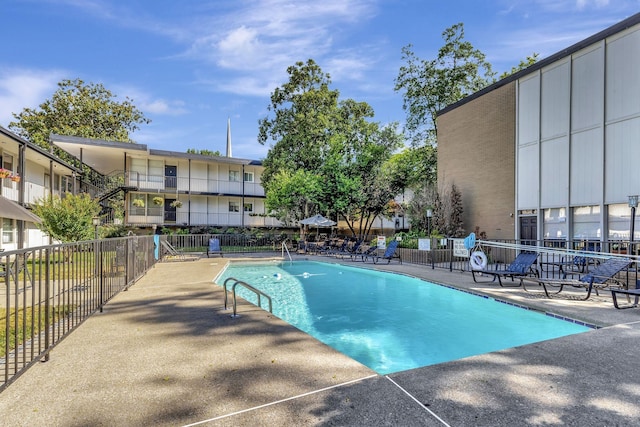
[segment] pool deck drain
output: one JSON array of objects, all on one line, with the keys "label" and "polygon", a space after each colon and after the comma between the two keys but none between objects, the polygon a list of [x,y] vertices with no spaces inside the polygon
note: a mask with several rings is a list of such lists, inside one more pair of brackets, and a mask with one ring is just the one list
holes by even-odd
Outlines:
[{"label": "pool deck drain", "polygon": [[2,424],[16,426],[259,426],[343,425],[348,426],[509,426],[528,425],[633,426],[640,417],[640,374],[635,367],[640,353],[640,309],[615,310],[606,294],[585,302],[541,298],[517,288],[503,289],[491,282],[474,283],[470,275],[408,264],[374,267],[399,272],[604,327],[597,330],[450,362],[381,376],[260,309],[243,302],[239,304],[240,319],[232,319],[224,308],[221,288],[210,283],[229,258],[203,258],[196,261],[160,263],[130,289],[109,301],[102,313],[95,314],[53,349],[50,360],[32,367],[0,394]]}]

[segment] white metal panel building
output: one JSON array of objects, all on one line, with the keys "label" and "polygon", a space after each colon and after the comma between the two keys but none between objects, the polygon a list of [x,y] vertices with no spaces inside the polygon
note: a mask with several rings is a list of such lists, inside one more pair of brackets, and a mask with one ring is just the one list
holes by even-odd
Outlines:
[{"label": "white metal panel building", "polygon": [[[516,91],[517,128],[516,137],[516,205],[520,219],[529,218],[540,224],[536,236],[525,237],[549,240],[630,240],[630,217],[629,196],[640,194],[640,68],[640,13],[568,49],[568,53],[561,52],[529,72],[519,76]],[[640,224],[636,223],[634,241],[640,238]]]}]

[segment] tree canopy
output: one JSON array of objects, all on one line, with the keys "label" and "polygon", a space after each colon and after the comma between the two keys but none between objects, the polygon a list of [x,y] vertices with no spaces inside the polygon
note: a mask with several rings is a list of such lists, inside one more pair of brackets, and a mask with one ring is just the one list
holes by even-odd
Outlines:
[{"label": "tree canopy", "polygon": [[37,109],[25,108],[22,112],[13,114],[16,121],[10,123],[9,128],[18,135],[44,148],[49,148],[49,137],[51,133],[80,137],[101,139],[124,142],[133,142],[130,137],[130,133],[138,129],[140,124],[151,122],[133,105],[133,101],[127,97],[122,103],[115,100],[115,95],[101,84],[86,83],[78,78],[74,80],[64,80],[58,83],[58,89],[51,98],[43,102]]},{"label": "tree canopy", "polygon": [[186,153],[203,155],[204,156],[217,157],[221,156],[220,151],[218,150],[214,151],[205,149],[198,149],[191,148],[187,149]]},{"label": "tree canopy", "polygon": [[403,93],[403,107],[407,114],[405,129],[415,145],[435,144],[437,131],[436,115],[438,111],[487,86],[495,81],[495,75],[490,64],[485,60],[485,55],[464,38],[464,27],[461,22],[447,29],[442,33],[445,43],[439,50],[436,58],[432,60],[425,60],[418,58],[412,49],[412,45],[405,46],[402,50],[402,58],[406,64],[401,67],[395,82],[395,90]]},{"label": "tree canopy", "polygon": [[389,178],[386,164],[393,152],[403,144],[395,123],[384,127],[370,120],[374,115],[373,109],[366,103],[350,99],[340,100],[338,91],[330,88],[331,80],[312,59],[305,63],[299,62],[287,69],[289,81],[273,91],[269,108],[270,115],[260,121],[259,143],[273,143],[264,162],[265,170],[261,179],[267,195],[267,206],[276,217],[285,222],[292,223],[317,213],[333,218],[340,217],[344,218],[354,235],[366,236],[375,216],[384,212],[388,204],[405,185]]},{"label": "tree canopy", "polygon": [[499,78],[502,79],[507,77],[529,67],[537,62],[539,54],[534,52],[532,55],[526,57],[526,59],[520,61],[519,65],[512,67],[511,71],[506,71],[501,74]]}]

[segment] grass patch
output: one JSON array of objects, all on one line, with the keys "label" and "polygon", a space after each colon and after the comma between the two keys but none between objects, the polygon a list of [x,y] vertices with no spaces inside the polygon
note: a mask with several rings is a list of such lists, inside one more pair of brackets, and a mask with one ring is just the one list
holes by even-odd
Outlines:
[{"label": "grass patch", "polygon": [[[45,307],[40,307],[38,312],[34,312],[32,308],[18,309],[18,322],[16,326],[15,309],[11,309],[9,315],[9,351],[14,350],[16,347],[24,342],[25,336],[29,338],[38,334],[45,328]],[[5,356],[6,342],[6,332],[7,312],[5,308],[0,308],[0,357]],[[74,306],[60,306],[52,308],[49,318],[49,324],[56,322],[69,314],[73,311]]]}]

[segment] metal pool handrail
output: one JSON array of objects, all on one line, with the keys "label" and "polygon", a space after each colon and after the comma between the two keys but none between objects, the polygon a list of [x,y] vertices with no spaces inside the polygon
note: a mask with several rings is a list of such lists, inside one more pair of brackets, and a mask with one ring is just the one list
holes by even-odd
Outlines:
[{"label": "metal pool handrail", "polygon": [[282,258],[284,258],[284,252],[286,251],[287,254],[290,261],[292,261],[292,258],[290,253],[286,244],[286,238],[282,243]]},{"label": "metal pool handrail", "polygon": [[269,307],[269,312],[272,313],[272,300],[270,296],[245,282],[244,282],[232,277],[225,279],[223,284],[224,292],[224,301],[225,311],[227,308],[228,297],[227,282],[232,280],[236,282],[232,285],[233,303],[233,318],[238,317],[237,312],[237,304],[236,293],[235,289],[238,284],[253,292],[257,295],[258,301],[258,307],[262,308],[261,305],[261,295],[268,299]]}]

